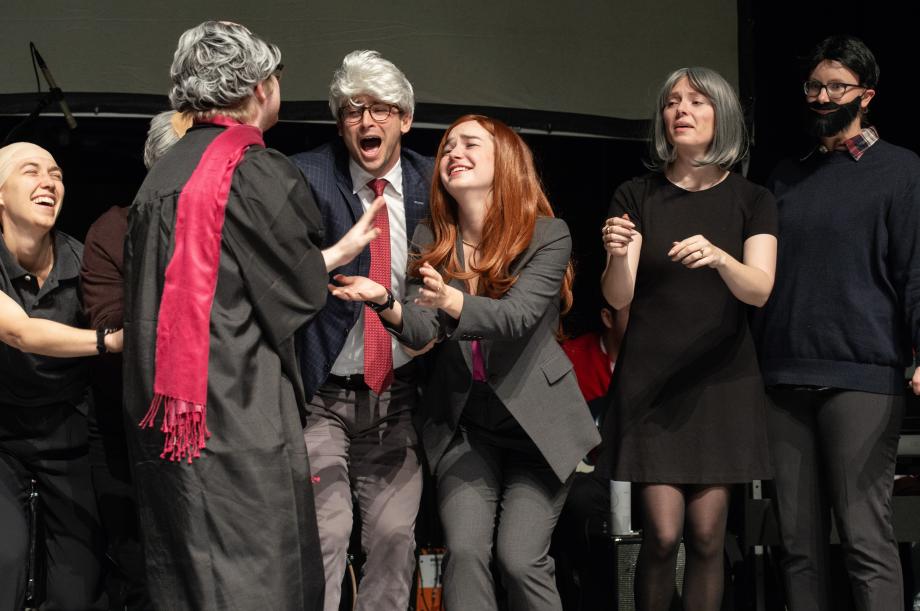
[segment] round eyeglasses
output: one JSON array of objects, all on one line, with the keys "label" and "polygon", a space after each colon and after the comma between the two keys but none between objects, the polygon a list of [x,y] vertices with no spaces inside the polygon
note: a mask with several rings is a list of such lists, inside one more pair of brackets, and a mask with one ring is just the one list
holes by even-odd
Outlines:
[{"label": "round eyeglasses", "polygon": [[377,103],[372,105],[367,105],[355,106],[350,104],[341,108],[339,114],[342,121],[346,124],[353,125],[359,123],[362,119],[365,111],[369,112],[372,119],[380,124],[387,121],[393,112],[400,113],[399,108],[393,105],[381,103]]},{"label": "round eyeglasses", "polygon": [[858,84],[853,84],[836,82],[832,82],[825,84],[816,80],[808,80],[803,85],[803,91],[809,97],[818,97],[822,89],[826,91],[829,99],[837,100],[843,97],[850,88],[865,88],[865,86]]}]

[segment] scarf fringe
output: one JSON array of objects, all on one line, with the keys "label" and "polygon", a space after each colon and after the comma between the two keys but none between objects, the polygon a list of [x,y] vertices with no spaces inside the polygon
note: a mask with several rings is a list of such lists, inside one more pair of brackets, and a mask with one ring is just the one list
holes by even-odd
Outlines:
[{"label": "scarf fringe", "polygon": [[164,447],[160,457],[175,462],[184,459],[191,465],[193,458],[199,458],[202,450],[206,445],[206,440],[212,436],[206,425],[206,404],[198,404],[157,393],[153,397],[147,413],[139,425],[141,429],[154,427],[157,413],[162,404],[164,411],[163,421],[160,429],[165,435]]}]

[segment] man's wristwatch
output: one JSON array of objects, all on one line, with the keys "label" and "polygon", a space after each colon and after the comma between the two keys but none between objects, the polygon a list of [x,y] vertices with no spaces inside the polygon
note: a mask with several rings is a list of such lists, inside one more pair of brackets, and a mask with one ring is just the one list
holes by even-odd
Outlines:
[{"label": "man's wristwatch", "polygon": [[105,336],[115,332],[116,329],[110,328],[96,328],[96,346],[98,354],[104,354],[108,351],[104,340]]},{"label": "man's wristwatch", "polygon": [[379,304],[375,302],[371,301],[365,301],[364,303],[378,314],[383,312],[389,309],[393,308],[395,300],[393,294],[390,289],[386,289],[387,298],[384,304]]}]

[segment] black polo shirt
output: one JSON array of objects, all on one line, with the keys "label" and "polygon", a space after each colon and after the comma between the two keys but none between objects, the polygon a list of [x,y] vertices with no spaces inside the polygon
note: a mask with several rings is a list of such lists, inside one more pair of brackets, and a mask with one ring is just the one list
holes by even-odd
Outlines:
[{"label": "black polo shirt", "polygon": [[[0,236],[0,289],[21,305],[30,317],[47,319],[73,326],[87,327],[81,306],[79,278],[83,247],[80,242],[62,232],[54,231],[54,262],[51,272],[40,288],[34,275],[21,267]],[[88,364],[86,358],[56,358],[25,353],[0,342],[0,408],[13,406],[28,407],[64,402],[72,403],[85,413],[84,395],[88,382]]]}]

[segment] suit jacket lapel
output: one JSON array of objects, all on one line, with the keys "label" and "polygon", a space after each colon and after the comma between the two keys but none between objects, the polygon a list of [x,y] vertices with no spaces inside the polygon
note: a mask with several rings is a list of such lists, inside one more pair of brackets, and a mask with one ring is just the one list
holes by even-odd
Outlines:
[{"label": "suit jacket lapel", "polygon": [[[470,341],[458,341],[459,347],[470,372],[473,372],[472,361],[472,350]],[[462,237],[458,231],[455,245],[460,263],[461,267],[465,267],[464,251],[463,250]],[[462,280],[455,278],[448,283],[449,285],[468,295],[467,284]]]},{"label": "suit jacket lapel", "polygon": [[338,188],[346,201],[353,216],[355,223],[363,214],[364,210],[359,198],[354,192],[354,187],[352,184],[351,175],[348,169],[348,154],[343,145],[340,150],[336,150],[335,177],[335,181]]},{"label": "suit jacket lapel", "polygon": [[[365,213],[360,199],[353,191],[351,176],[348,167],[348,154],[343,144],[339,143],[335,148],[334,177],[335,184],[347,206],[347,210],[336,211],[336,215],[342,218],[350,214],[353,224]],[[370,266],[370,250],[369,245],[350,263],[342,267],[340,271],[347,274],[368,276]],[[355,320],[361,309],[361,304],[356,302],[353,309]]]},{"label": "suit jacket lapel", "polygon": [[[535,228],[535,233],[528,247],[509,268],[512,273],[516,272],[520,267],[522,263],[530,258],[535,251],[538,244],[542,244],[542,234],[538,236]],[[487,372],[492,343],[491,341],[479,341],[480,351],[483,360],[483,364]],[[472,372],[472,355],[471,342],[467,341],[460,341],[461,350],[468,367]],[[461,266],[465,267],[465,261],[462,237],[458,230],[458,234],[455,246]],[[466,285],[463,281],[455,279],[450,284],[465,293],[468,293]]]}]

